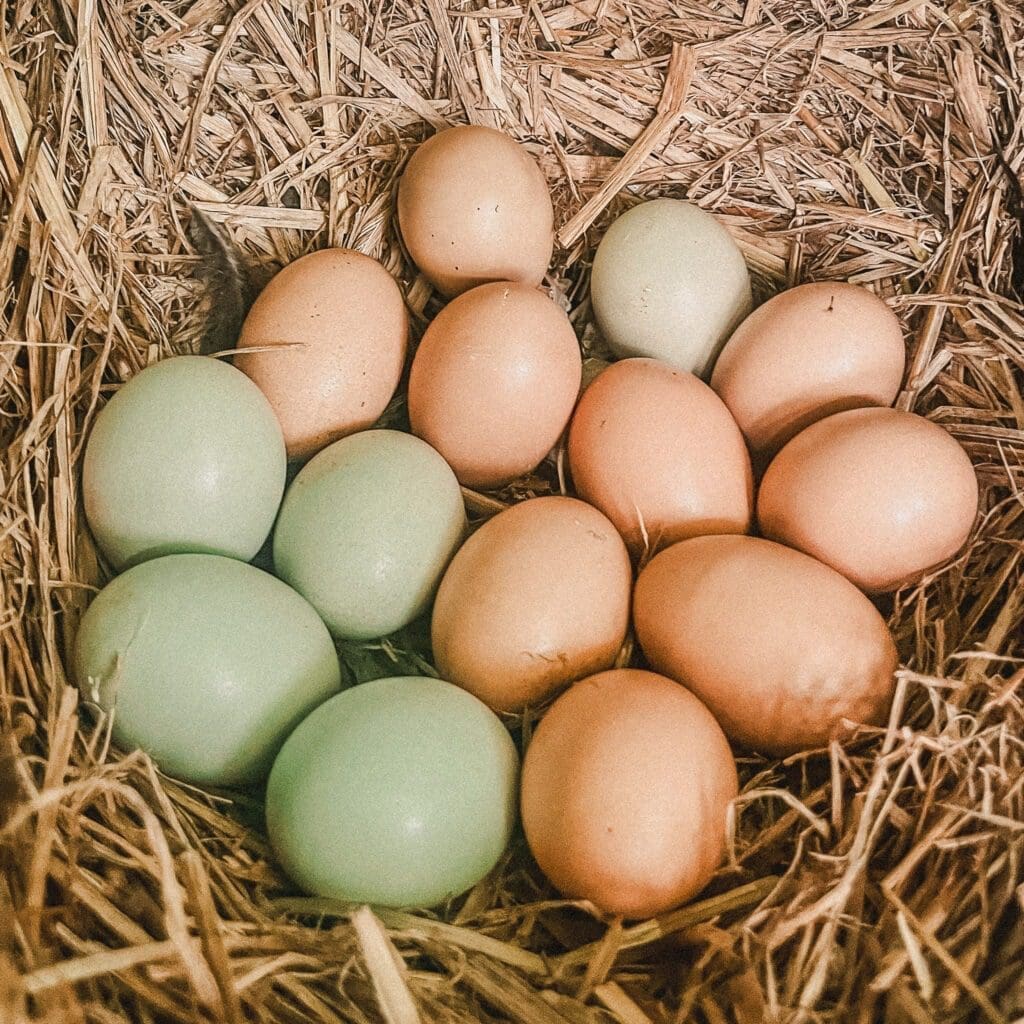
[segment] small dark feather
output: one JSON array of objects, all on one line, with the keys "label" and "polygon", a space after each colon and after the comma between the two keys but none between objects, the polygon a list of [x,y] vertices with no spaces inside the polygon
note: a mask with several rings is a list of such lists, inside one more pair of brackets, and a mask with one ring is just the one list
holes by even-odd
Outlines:
[{"label": "small dark feather", "polygon": [[1024,300],[1024,186],[1003,152],[997,150],[997,156],[1001,166],[1007,177],[1009,185],[1009,196],[1007,202],[1007,208],[1016,221],[1017,229],[1017,236],[1012,249],[1012,263],[1010,279],[1011,288],[1018,299]]},{"label": "small dark feather", "polygon": [[243,322],[257,292],[248,268],[242,260],[238,249],[223,226],[215,222],[195,206],[190,206],[191,217],[189,227],[190,240],[201,258],[194,275],[202,281],[209,297],[208,321],[199,341],[199,354],[208,355],[236,347]]}]

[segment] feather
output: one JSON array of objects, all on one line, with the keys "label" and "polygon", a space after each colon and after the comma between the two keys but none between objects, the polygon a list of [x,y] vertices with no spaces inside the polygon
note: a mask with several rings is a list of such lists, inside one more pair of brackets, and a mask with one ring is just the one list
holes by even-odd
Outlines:
[{"label": "feather", "polygon": [[997,149],[996,155],[1007,178],[1010,192],[1006,205],[1008,210],[1017,222],[1017,236],[1012,251],[1011,286],[1018,299],[1024,299],[1024,188],[1019,177],[1012,167],[1005,153]]},{"label": "feather", "polygon": [[257,292],[249,271],[242,260],[238,249],[223,226],[215,222],[197,207],[190,204],[191,217],[189,227],[190,240],[201,258],[194,275],[200,280],[208,294],[207,322],[200,335],[199,354],[208,355],[236,347],[243,322]]}]

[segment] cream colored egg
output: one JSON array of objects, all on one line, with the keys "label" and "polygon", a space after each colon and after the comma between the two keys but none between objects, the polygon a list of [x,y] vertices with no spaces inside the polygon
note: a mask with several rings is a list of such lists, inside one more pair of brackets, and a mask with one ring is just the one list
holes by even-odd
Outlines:
[{"label": "cream colored egg", "polygon": [[618,356],[650,356],[706,378],[722,345],[751,308],[752,298],[749,274],[741,252],[720,222],[712,215],[685,201],[670,199],[659,199],[639,204],[620,216],[608,229],[597,248],[592,271],[591,298],[596,319],[602,334]]}]

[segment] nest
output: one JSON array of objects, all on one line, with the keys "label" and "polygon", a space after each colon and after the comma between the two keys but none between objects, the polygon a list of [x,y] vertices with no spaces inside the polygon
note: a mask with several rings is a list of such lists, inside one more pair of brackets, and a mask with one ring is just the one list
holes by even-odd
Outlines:
[{"label": "nest", "polygon": [[[1024,161],[1024,11],[1016,0],[648,0],[288,0],[6,0],[0,18],[0,1016],[4,1022],[149,1022],[508,1021],[530,1024],[807,1021],[1008,1022],[1024,1014],[1024,399],[1020,172]],[[800,280],[845,279],[874,287],[903,318],[911,351],[901,405],[932,417],[966,447],[981,477],[983,517],[969,547],[952,565],[884,603],[902,655],[897,696],[889,726],[787,762],[744,757],[730,858],[699,901],[655,920],[621,926],[555,896],[517,839],[503,862],[465,898],[436,913],[374,912],[298,897],[277,869],[260,825],[258,796],[201,792],[162,777],[143,754],[119,754],[81,708],[65,671],[69,638],[103,575],[83,521],[77,485],[84,439],[97,409],[120,382],[154,359],[231,338],[245,291],[236,279],[231,302],[210,302],[209,268],[256,282],[313,247],[348,245],[381,259],[402,283],[418,331],[439,306],[404,254],[393,224],[395,185],[409,150],[437,127],[466,121],[505,128],[537,154],[552,186],[560,232],[548,287],[569,307],[587,355],[602,354],[587,305],[588,265],[604,223],[638,197],[685,196],[719,215],[740,243],[763,295]],[[422,636],[344,648],[345,669],[357,679],[423,668]],[[501,495],[473,498],[475,514],[559,486],[551,465]],[[242,270],[225,271],[209,232],[190,230],[190,205],[220,227]]]}]

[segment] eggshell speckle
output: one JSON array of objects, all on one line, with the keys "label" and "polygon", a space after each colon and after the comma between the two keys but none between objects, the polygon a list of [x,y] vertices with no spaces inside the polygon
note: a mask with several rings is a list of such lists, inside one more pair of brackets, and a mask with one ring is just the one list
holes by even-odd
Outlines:
[{"label": "eggshell speckle", "polygon": [[611,523],[598,510],[570,497],[542,497],[521,502],[498,514],[475,532],[455,556],[438,590],[432,621],[433,652],[440,675],[469,690],[495,710],[512,711],[542,700],[566,683],[611,666],[622,644],[628,624],[631,572],[627,551]]},{"label": "eggshell speckle", "polygon": [[219,360],[198,356],[180,356],[154,363],[123,384],[97,416],[86,447],[83,472],[83,498],[87,521],[101,550],[118,569],[152,558],[178,552],[204,552],[248,560],[256,555],[271,530],[285,484],[286,470],[285,446],[277,420],[264,395],[242,372]]},{"label": "eggshell speckle", "polygon": [[551,258],[553,243],[553,208],[544,175],[528,151],[503,132],[480,126],[458,126],[440,132],[422,144],[411,157],[398,187],[398,219],[405,245],[420,271],[444,294],[451,297],[485,282],[507,280],[533,285],[541,283]]},{"label": "eggshell speckle", "polygon": [[743,437],[725,406],[709,387],[693,375],[652,359],[627,359],[612,365],[595,379],[583,394],[571,423],[568,446],[570,465],[577,494],[605,512],[637,555],[648,543],[653,550],[689,536],[713,533],[744,533],[751,527],[753,482],[750,461]]},{"label": "eggshell speckle", "polygon": [[564,895],[591,900],[603,912],[641,919],[665,912],[700,892],[712,877],[725,851],[728,803],[737,795],[737,773],[729,745],[710,712],[693,694],[665,677],[644,671],[624,669],[602,673],[576,683],[554,703],[537,728],[525,755],[521,799],[522,820],[529,846],[541,869]]},{"label": "eggshell speckle", "polygon": [[408,320],[400,288],[380,263],[353,250],[333,248],[310,253],[282,269],[259,295],[244,322],[238,348],[264,347],[268,350],[237,356],[236,366],[251,377],[268,398],[282,426],[290,458],[304,459],[342,436],[370,427],[382,414],[397,387],[405,360]]},{"label": "eggshell speckle", "polygon": [[85,613],[74,643],[74,674],[85,698],[113,713],[114,740],[125,749],[143,748],[168,774],[196,784],[228,786],[253,784],[264,779],[283,740],[310,711],[340,689],[340,665],[330,634],[312,607],[288,586],[261,570],[233,559],[201,554],[178,554],[147,561],[118,576],[101,591]]},{"label": "eggshell speckle", "polygon": [[463,485],[486,488],[500,486],[534,469],[560,437],[574,406],[581,380],[581,357],[576,337],[566,314],[546,296],[530,286],[512,283],[490,283],[467,292],[450,302],[430,324],[417,350],[409,381],[409,413],[413,431],[443,454]]},{"label": "eggshell speckle", "polygon": [[687,202],[673,199],[658,199],[639,204],[620,216],[607,230],[595,254],[591,283],[591,298],[597,322],[603,336],[618,355],[655,357],[705,378],[731,332],[750,311],[752,302],[749,274],[741,252],[723,226],[712,215]]},{"label": "eggshell speckle", "polygon": [[824,745],[844,732],[843,719],[876,725],[883,722],[892,698],[897,657],[893,640],[878,610],[846,578],[808,556],[770,541],[749,537],[725,536],[688,539],[661,552],[641,571],[633,598],[636,636],[651,666],[686,685],[706,703],[731,739],[761,752],[779,756]]},{"label": "eggshell speckle", "polygon": [[320,896],[391,906],[432,906],[469,888],[494,867],[504,850],[514,825],[519,760],[511,737],[498,718],[473,696],[445,681],[401,676],[361,684],[322,705],[297,727],[276,759],[267,787],[267,823],[269,836],[288,873],[304,890]]},{"label": "eggshell speckle", "polygon": [[375,429],[343,438],[314,457],[299,473],[285,496],[274,533],[273,558],[277,574],[314,604],[335,636],[347,639],[371,639],[395,632],[426,611],[442,574],[461,541],[465,528],[465,512],[459,484],[442,457],[422,440],[403,432]]},{"label": "eggshell speckle", "polygon": [[889,591],[915,580],[956,553],[968,538],[978,509],[978,483],[971,461],[961,446],[941,427],[919,416],[901,410],[870,408],[842,412],[813,424],[790,441],[771,462],[762,482],[758,500],[758,516],[762,534],[815,556],[869,592]]},{"label": "eggshell speckle", "polygon": [[828,282],[802,285],[780,293],[753,312],[736,329],[716,362],[710,383],[729,408],[756,456],[769,456],[809,424],[837,412],[858,407],[892,405],[900,386],[905,364],[905,348],[899,321],[883,301],[862,286]]}]

